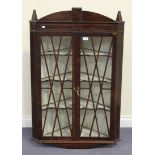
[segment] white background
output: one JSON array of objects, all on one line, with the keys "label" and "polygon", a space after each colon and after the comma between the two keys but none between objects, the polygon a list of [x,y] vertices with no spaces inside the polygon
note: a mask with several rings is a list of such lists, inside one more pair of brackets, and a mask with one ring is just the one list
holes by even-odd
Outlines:
[{"label": "white background", "polygon": [[124,43],[123,60],[123,66],[122,89],[122,95],[121,102],[122,100],[121,109],[121,115],[122,119],[121,120],[124,118],[131,120],[132,111],[131,82],[131,46],[131,31],[132,27],[131,14],[131,0],[94,0],[76,0],[78,1],[72,0],[59,0],[55,1],[49,0],[23,0],[22,11],[22,66],[22,73],[23,77],[22,82],[22,94],[23,92],[22,104],[23,126],[26,126],[30,124],[25,122],[31,122],[31,102],[30,67],[30,46],[29,25],[29,21],[31,18],[33,9],[36,9],[37,14],[38,18],[40,18],[46,15],[56,12],[66,10],[71,10],[72,7],[80,7],[84,10],[95,12],[105,15],[113,19],[116,19],[117,13],[120,9],[122,14],[123,19],[125,22]]},{"label": "white background", "polygon": [[[154,48],[155,42],[154,35],[155,37],[155,12],[153,0],[142,1],[140,0],[134,0],[133,5],[133,40],[132,38],[133,46],[132,52],[133,58],[132,57],[133,63],[132,62],[133,73],[132,87],[133,105],[133,155],[146,155],[155,154],[154,144],[155,134],[154,135],[155,127],[155,105],[155,93],[154,89],[155,85],[155,75],[154,71],[155,65],[155,52]],[[0,91],[1,89],[0,98],[0,109],[1,107],[0,116],[0,124],[1,122],[0,133],[1,133],[0,138],[1,145],[0,154],[11,155],[16,154],[14,155],[22,154],[22,149],[21,147],[22,143],[21,139],[22,117],[22,73],[22,47],[21,43],[22,37],[21,38],[22,32],[21,3],[19,0],[11,1],[6,0],[1,2],[0,15],[0,21],[1,19],[0,28],[1,31],[0,36],[1,49],[0,54],[0,69],[1,73],[0,80]]]}]

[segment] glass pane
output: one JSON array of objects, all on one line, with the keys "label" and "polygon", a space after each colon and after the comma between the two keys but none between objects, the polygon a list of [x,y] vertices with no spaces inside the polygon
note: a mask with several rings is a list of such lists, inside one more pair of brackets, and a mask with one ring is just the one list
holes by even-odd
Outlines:
[{"label": "glass pane", "polygon": [[103,37],[93,36],[94,37],[87,36],[89,37],[84,36],[86,37],[81,37],[81,41],[80,64],[80,115],[80,129],[81,133],[80,136],[83,137],[109,137],[110,125],[110,121],[111,99],[111,81],[112,59],[112,37]]},{"label": "glass pane", "polygon": [[71,137],[72,129],[72,50],[71,43],[72,37],[70,36],[42,36],[41,39],[41,86],[42,108],[42,130],[43,136],[68,137]]}]

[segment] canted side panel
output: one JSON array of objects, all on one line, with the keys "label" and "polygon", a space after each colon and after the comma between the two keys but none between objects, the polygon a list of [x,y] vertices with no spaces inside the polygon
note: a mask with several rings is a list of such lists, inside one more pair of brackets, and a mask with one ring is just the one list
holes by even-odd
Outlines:
[{"label": "canted side panel", "polygon": [[112,106],[112,112],[113,114],[111,116],[111,136],[114,141],[118,141],[120,138],[120,119],[121,101],[121,92],[122,74],[122,68],[123,50],[123,33],[119,33],[113,36],[114,40],[113,47],[113,59],[112,64],[113,68],[112,73],[112,96],[111,100]]},{"label": "canted side panel", "polygon": [[[40,78],[39,80],[40,74],[40,62],[38,52],[38,45],[37,47],[38,38],[37,33],[31,31],[30,34],[30,39],[31,57],[31,88],[32,106],[32,133],[33,137],[38,138],[41,136],[41,122],[40,115],[41,117],[41,112],[39,106],[40,108]],[[32,25],[35,23],[31,23],[30,26],[34,28],[35,25]]]},{"label": "canted side panel", "polygon": [[35,113],[36,115],[35,108],[35,100],[36,102],[35,98],[34,83],[35,78],[34,80],[35,68],[34,66],[35,62],[35,55],[34,50],[35,40],[34,42],[35,37],[34,33],[30,32],[30,42],[31,56],[30,54],[31,62],[31,92],[32,106],[32,133],[33,137],[37,138],[36,133],[35,134],[36,127],[34,119]]},{"label": "canted side panel", "polygon": [[115,124],[115,140],[119,139],[120,137],[120,118],[121,102],[121,93],[122,77],[122,69],[123,53],[123,33],[120,33],[116,35],[116,41],[117,45],[116,50],[117,50],[116,61],[116,73],[115,94],[116,94],[115,99],[115,119],[116,117]]}]

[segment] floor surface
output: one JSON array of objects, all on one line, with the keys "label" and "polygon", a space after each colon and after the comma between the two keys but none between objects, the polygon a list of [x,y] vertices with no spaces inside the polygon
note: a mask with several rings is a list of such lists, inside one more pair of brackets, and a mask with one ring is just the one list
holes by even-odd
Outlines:
[{"label": "floor surface", "polygon": [[116,144],[105,145],[101,147],[90,149],[65,149],[52,146],[53,145],[39,144],[37,143],[32,140],[31,132],[31,128],[23,128],[22,131],[22,155],[131,155],[132,153],[132,129],[130,128],[121,128],[120,132],[120,136],[121,140],[118,144],[114,145]]}]

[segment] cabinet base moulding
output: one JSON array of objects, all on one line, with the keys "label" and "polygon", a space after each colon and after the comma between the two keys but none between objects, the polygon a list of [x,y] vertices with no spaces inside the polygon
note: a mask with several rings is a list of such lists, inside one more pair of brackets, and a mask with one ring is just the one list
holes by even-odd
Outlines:
[{"label": "cabinet base moulding", "polygon": [[63,140],[65,141],[61,140],[39,140],[35,138],[31,138],[35,141],[39,143],[49,144],[53,145],[57,147],[67,148],[70,149],[74,149],[78,148],[79,149],[94,148],[101,145],[106,144],[104,145],[109,144],[116,144],[120,141],[119,140],[115,141],[111,140],[112,141],[108,140],[107,141],[95,140],[92,141],[88,140],[68,140],[70,141]]}]

